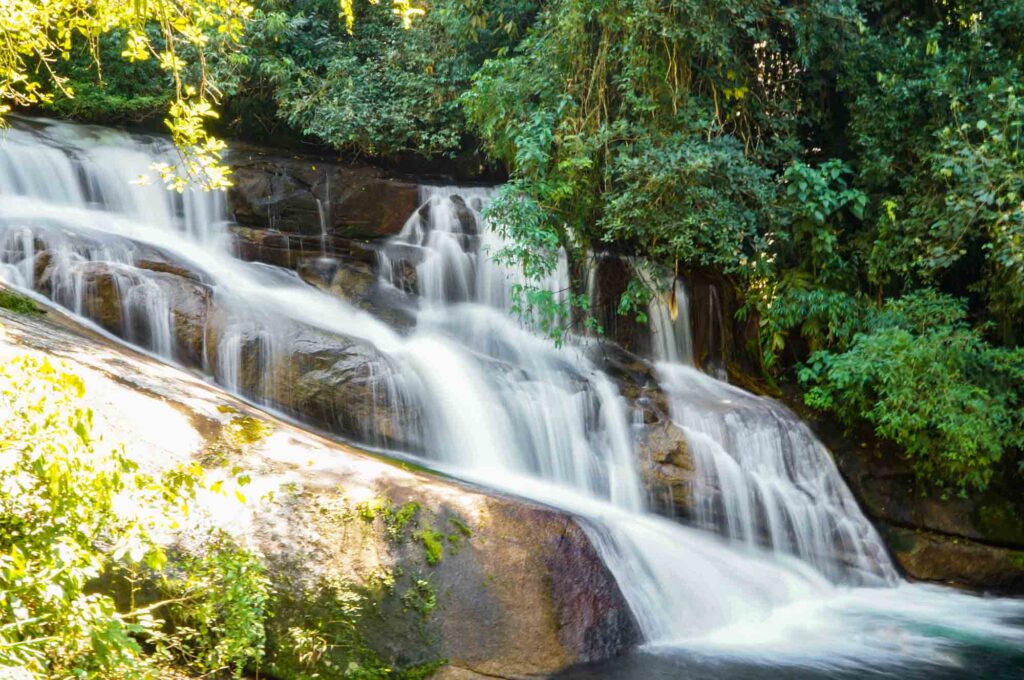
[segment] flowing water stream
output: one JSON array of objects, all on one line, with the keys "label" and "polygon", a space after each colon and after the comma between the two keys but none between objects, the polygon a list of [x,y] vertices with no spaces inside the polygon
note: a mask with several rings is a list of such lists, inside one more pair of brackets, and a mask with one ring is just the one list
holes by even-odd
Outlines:
[{"label": "flowing water stream", "polygon": [[[731,659],[732,668],[795,668],[814,674],[963,670],[980,648],[1011,664],[1022,662],[1024,605],[1015,600],[982,598],[900,581],[875,531],[856,505],[823,445],[787,410],[695,371],[677,318],[653,316],[659,333],[657,375],[698,465],[696,528],[650,514],[638,469],[633,418],[616,384],[571,341],[560,349],[525,329],[510,313],[510,289],[521,277],[492,259],[503,242],[480,215],[491,190],[424,186],[422,207],[380,251],[380,285],[415,306],[415,323],[400,332],[374,316],[303,282],[294,272],[233,258],[227,208],[219,196],[189,190],[178,197],[159,186],[131,184],[155,160],[172,153],[164,140],[60,123],[23,122],[0,145],[0,278],[26,291],[35,291],[165,360],[193,366],[241,396],[372,445],[396,447],[437,470],[576,513],[619,584],[648,641],[638,665],[593,671],[641,678],[667,664],[669,674],[706,669],[705,659]],[[315,415],[305,406],[336,388],[328,380],[346,380],[346,400]],[[569,267],[565,259],[545,284],[557,297],[569,291]],[[685,290],[676,289],[676,306],[685,301]],[[345,359],[325,366],[323,356]]]}]

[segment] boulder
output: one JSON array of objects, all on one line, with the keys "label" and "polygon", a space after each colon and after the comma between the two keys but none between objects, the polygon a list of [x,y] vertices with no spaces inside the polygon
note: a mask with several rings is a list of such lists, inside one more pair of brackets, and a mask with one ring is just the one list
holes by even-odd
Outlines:
[{"label": "boulder", "polygon": [[373,248],[359,241],[330,236],[326,238],[294,234],[264,229],[257,229],[234,225],[229,228],[232,246],[235,256],[246,261],[255,261],[296,270],[301,261],[316,258],[326,258],[372,266],[376,264],[376,255]]},{"label": "boulder", "polygon": [[[119,335],[124,333],[124,313],[117,271],[110,265],[100,262],[86,262],[76,266],[76,274],[80,277],[82,313],[107,331]],[[72,300],[61,301],[69,304],[73,307]],[[64,293],[71,294],[71,290]]]},{"label": "boulder", "polygon": [[661,514],[683,518],[692,518],[695,510],[693,488],[697,480],[696,468],[684,434],[678,427],[668,421],[662,421],[644,427],[639,436],[639,450],[641,476],[654,502],[654,509]]},{"label": "boulder", "polygon": [[388,358],[367,342],[302,325],[275,325],[270,321],[237,320],[218,308],[207,329],[207,367],[220,382],[251,399],[286,412],[301,421],[364,444],[417,449],[420,441],[418,425],[419,406],[403,387],[401,376]]},{"label": "boulder", "polygon": [[[129,304],[129,291],[140,286],[153,286],[152,294],[160,295],[168,309],[173,358],[192,366],[201,367],[205,348],[205,330],[211,293],[207,286],[199,282],[202,276],[183,267],[162,261],[142,260],[135,266],[102,262],[81,262],[70,265],[70,269],[56,274],[50,254],[44,251],[36,258],[36,290],[73,309],[77,295],[73,283],[80,286],[81,313],[109,332],[128,339],[148,349],[155,349],[152,322],[142,308],[133,314]],[[62,283],[55,288],[53,283],[57,280]]]},{"label": "boulder", "polygon": [[141,468],[156,474],[179,464],[201,462],[210,478],[231,488],[240,473],[248,479],[243,496],[200,491],[176,539],[172,557],[203,549],[204,538],[222,530],[259,557],[265,566],[275,594],[266,619],[266,655],[259,674],[282,679],[350,677],[357,667],[369,678],[389,667],[397,676],[498,677],[546,676],[579,661],[604,659],[627,650],[638,641],[638,628],[618,587],[573,517],[507,496],[496,496],[315,436],[251,408],[192,375],[147,358],[84,329],[62,315],[22,316],[1,310],[0,359],[27,352],[60,360],[83,379],[98,438],[120,443]]},{"label": "boulder", "polygon": [[916,529],[910,529],[880,523],[881,532],[896,562],[905,573],[916,579],[943,583],[983,591],[991,591],[1003,593],[1024,593],[1024,550],[1017,550],[984,544],[959,537]]},{"label": "boulder", "polygon": [[297,272],[304,281],[356,307],[370,312],[377,318],[397,329],[407,329],[415,325],[415,309],[417,301],[391,286],[381,284],[376,274],[376,268],[366,263],[345,259],[314,257],[297,261]]}]

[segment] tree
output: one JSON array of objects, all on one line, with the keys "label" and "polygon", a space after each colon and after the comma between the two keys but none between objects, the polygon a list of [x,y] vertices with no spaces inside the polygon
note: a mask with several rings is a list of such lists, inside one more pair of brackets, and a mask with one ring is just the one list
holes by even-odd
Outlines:
[{"label": "tree", "polygon": [[[0,14],[0,120],[16,106],[23,107],[52,103],[56,93],[72,99],[74,93],[64,66],[80,50],[85,50],[101,76],[101,39],[117,36],[122,57],[133,63],[154,60],[169,78],[171,94],[166,122],[180,155],[180,163],[159,165],[154,168],[169,187],[181,192],[192,181],[207,189],[222,189],[230,185],[230,170],[220,162],[226,144],[208,131],[207,122],[218,116],[215,106],[221,94],[208,66],[208,54],[237,50],[246,22],[254,10],[246,0],[17,0],[4,0]],[[392,0],[392,10],[406,29],[410,27],[413,19],[425,11],[406,0]],[[356,20],[352,0],[340,0],[339,12],[349,32]]]},{"label": "tree", "polygon": [[251,7],[243,0],[56,0],[44,3],[37,0],[6,0],[0,15],[0,30],[5,38],[0,43],[0,117],[12,110],[12,106],[29,106],[52,101],[55,90],[69,96],[75,95],[61,69],[77,46],[84,45],[98,62],[100,37],[117,30],[123,37],[123,57],[132,62],[154,59],[171,78],[173,90],[166,121],[180,154],[180,163],[156,168],[168,185],[180,191],[193,179],[206,188],[215,189],[228,185],[228,170],[219,162],[225,143],[208,133],[204,121],[217,115],[214,106],[219,92],[206,71],[206,51],[212,46],[222,48],[238,42]]}]

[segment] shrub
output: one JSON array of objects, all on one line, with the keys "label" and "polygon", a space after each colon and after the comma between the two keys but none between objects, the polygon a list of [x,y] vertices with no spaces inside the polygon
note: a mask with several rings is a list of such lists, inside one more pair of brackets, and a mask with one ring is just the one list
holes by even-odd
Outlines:
[{"label": "shrub", "polygon": [[849,425],[864,420],[871,424],[878,435],[899,444],[910,458],[920,480],[960,491],[983,490],[1007,453],[1024,445],[1024,348],[1010,349],[994,347],[985,341],[979,330],[966,324],[963,302],[933,293],[919,293],[887,303],[870,321],[867,328],[853,337],[845,351],[818,350],[799,373],[800,381],[810,388],[804,398],[810,406],[833,412]]}]

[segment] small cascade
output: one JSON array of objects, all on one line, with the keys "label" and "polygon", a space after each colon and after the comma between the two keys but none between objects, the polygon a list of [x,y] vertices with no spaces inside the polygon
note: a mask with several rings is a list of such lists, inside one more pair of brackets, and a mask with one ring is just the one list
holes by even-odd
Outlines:
[{"label": "small cascade", "polygon": [[[480,212],[494,190],[487,188],[422,187],[422,206],[379,254],[384,284],[417,292],[422,302],[415,334],[403,351],[437,408],[426,416],[427,451],[445,464],[457,464],[461,470],[523,475],[566,486],[591,497],[638,510],[641,506],[640,486],[633,463],[632,445],[623,402],[609,378],[595,369],[580,353],[568,348],[556,349],[549,340],[533,335],[511,316],[512,286],[526,282],[520,272],[496,263],[491,257],[507,244],[489,225]],[[569,282],[568,263],[563,252],[558,269],[542,284],[559,299],[568,294]]]},{"label": "small cascade", "polygon": [[[446,187],[424,186],[421,190],[422,206],[407,221],[402,231],[380,254],[381,268],[385,281],[398,288],[414,290],[426,303],[437,307],[463,302],[471,302],[509,313],[513,302],[512,290],[515,286],[528,284],[521,271],[495,261],[495,257],[509,242],[489,227],[480,212],[495,191],[488,187]],[[569,269],[567,255],[561,251],[556,269],[543,281],[530,283],[552,293],[556,302],[564,303],[569,293]],[[407,273],[410,266],[415,270],[415,287],[409,287]]]},{"label": "small cascade", "polygon": [[[863,515],[843,481],[827,449],[795,415],[776,402],[755,396],[694,368],[688,296],[681,278],[676,277],[669,293],[652,297],[650,308],[652,354],[657,362],[658,383],[668,398],[671,419],[683,431],[697,475],[692,487],[695,510],[692,520],[697,525],[749,546],[760,546],[804,560],[833,582],[894,583],[898,576],[876,531]],[[714,286],[709,294],[711,333],[721,312]],[[717,373],[713,365],[705,369]]]},{"label": "small cascade", "polygon": [[675,277],[669,290],[665,293],[657,293],[653,295],[648,307],[651,331],[652,356],[658,361],[689,365],[693,365],[693,343],[690,320],[689,298],[683,279]]},{"label": "small cascade", "polygon": [[724,313],[718,286],[714,285],[708,285],[708,306],[707,313],[708,323],[707,336],[704,343],[707,353],[703,363],[704,371],[714,376],[721,381],[727,381],[728,374],[725,364],[726,349]]},{"label": "small cascade", "polygon": [[673,421],[683,429],[698,474],[694,489],[697,524],[749,545],[764,545],[777,552],[793,555],[812,565],[834,582],[894,583],[897,575],[878,534],[861,512],[835,466],[827,449],[797,417],[776,402],[754,396],[687,366],[662,363],[657,366],[662,387],[668,396]]},{"label": "small cascade", "polygon": [[328,226],[331,220],[330,212],[331,208],[331,196],[330,173],[325,170],[324,191],[324,199],[317,197],[316,200],[321,235],[320,240],[321,257],[325,259],[328,255],[327,250],[328,237],[329,233]]}]

